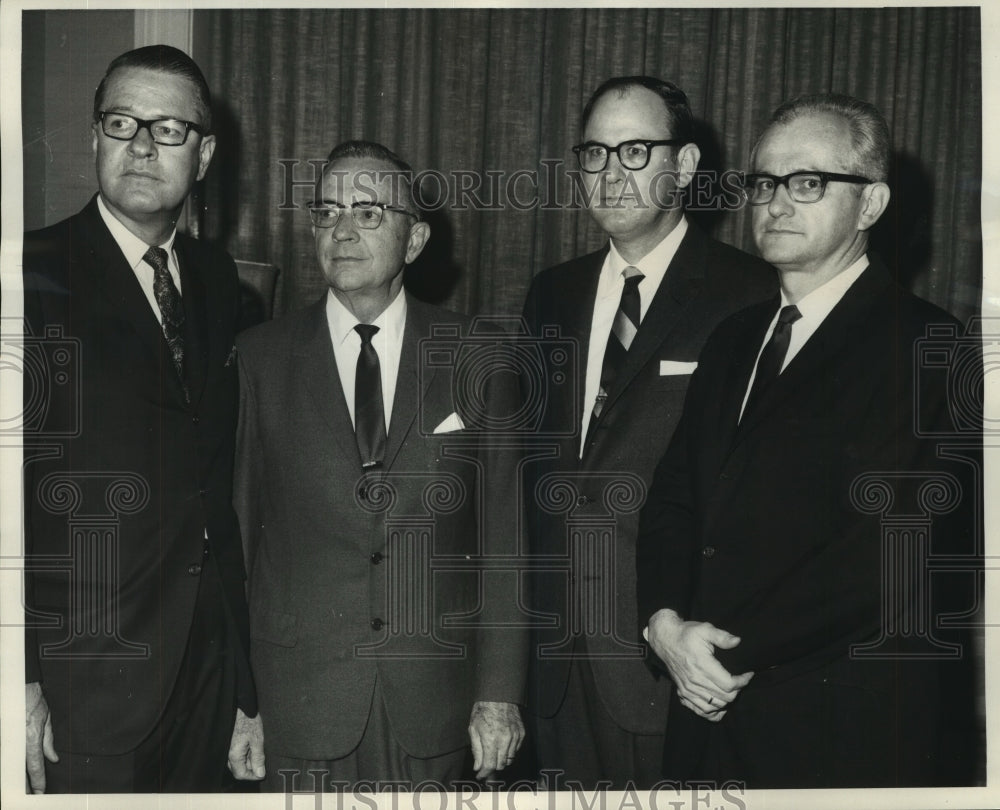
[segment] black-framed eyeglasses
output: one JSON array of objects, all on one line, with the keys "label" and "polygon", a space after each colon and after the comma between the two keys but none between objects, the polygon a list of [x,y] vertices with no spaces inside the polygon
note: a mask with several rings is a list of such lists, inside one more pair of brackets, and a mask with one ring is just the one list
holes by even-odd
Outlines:
[{"label": "black-framed eyeglasses", "polygon": [[208,129],[192,122],[170,118],[150,120],[141,119],[124,113],[109,111],[100,111],[99,116],[104,134],[114,139],[126,141],[134,139],[140,129],[147,129],[155,144],[171,146],[179,146],[185,144],[189,132],[193,131],[204,136]]},{"label": "black-framed eyeglasses", "polygon": [[623,167],[630,170],[642,170],[648,165],[652,148],[661,145],[681,146],[686,142],[678,139],[657,140],[626,140],[614,147],[593,140],[573,146],[572,150],[578,157],[580,168],[587,173],[598,173],[606,168],[610,154],[616,154]]},{"label": "black-framed eyeglasses", "polygon": [[876,182],[866,177],[856,175],[817,171],[809,172],[802,171],[780,176],[761,173],[752,173],[745,176],[743,187],[748,202],[752,205],[763,205],[771,202],[778,187],[785,185],[792,200],[801,203],[815,203],[823,198],[827,184],[832,181],[860,184],[869,184]]},{"label": "black-framed eyeglasses", "polygon": [[407,215],[417,219],[416,214],[403,208],[379,202],[355,202],[348,206],[338,203],[321,201],[309,204],[310,219],[313,225],[319,228],[332,228],[337,224],[343,211],[350,209],[354,223],[358,228],[372,230],[378,228],[383,219],[385,211],[391,211]]}]

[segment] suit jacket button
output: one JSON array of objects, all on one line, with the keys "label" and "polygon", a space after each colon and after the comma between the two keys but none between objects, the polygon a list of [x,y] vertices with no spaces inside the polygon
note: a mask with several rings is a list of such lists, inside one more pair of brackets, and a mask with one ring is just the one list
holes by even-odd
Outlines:
[{"label": "suit jacket button", "polygon": [[195,424],[199,424],[200,420],[199,416],[195,414],[192,418],[192,422]]},{"label": "suit jacket button", "polygon": [[188,573],[193,576],[199,576],[202,570],[202,566],[199,564],[193,564],[188,567]]},{"label": "suit jacket button", "polygon": [[577,506],[585,506],[589,501],[588,496],[584,495],[580,495],[577,500]]},{"label": "suit jacket button", "polygon": [[715,546],[707,546],[703,548],[702,553],[705,558],[710,558],[714,556],[716,552]]},{"label": "suit jacket button", "polygon": [[370,560],[373,564],[378,565],[383,559],[383,554],[380,552],[375,552],[371,554]]},{"label": "suit jacket button", "polygon": [[385,623],[382,619],[378,618],[371,619],[371,628],[377,631],[380,630],[384,627]]}]

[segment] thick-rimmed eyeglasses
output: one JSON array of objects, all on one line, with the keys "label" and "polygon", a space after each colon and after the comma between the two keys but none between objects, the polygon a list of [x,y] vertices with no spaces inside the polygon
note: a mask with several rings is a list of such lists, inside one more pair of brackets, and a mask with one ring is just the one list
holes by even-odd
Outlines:
[{"label": "thick-rimmed eyeglasses", "polygon": [[190,130],[204,136],[208,130],[192,122],[176,119],[164,119],[146,120],[118,112],[100,111],[99,116],[104,134],[114,139],[126,141],[134,139],[140,129],[147,129],[155,144],[171,146],[179,146],[185,144]]},{"label": "thick-rimmed eyeglasses", "polygon": [[417,219],[417,215],[405,209],[378,202],[354,202],[349,207],[338,203],[321,202],[310,204],[309,208],[310,218],[314,226],[320,228],[331,228],[337,225],[343,211],[350,210],[354,223],[358,228],[371,230],[378,228],[383,219],[385,211],[391,211],[407,215]]},{"label": "thick-rimmed eyeglasses", "polygon": [[572,151],[577,155],[581,169],[588,173],[597,173],[606,169],[610,154],[615,154],[624,168],[637,171],[643,169],[648,165],[652,148],[661,145],[683,145],[684,141],[673,139],[666,140],[629,140],[612,147],[592,140],[572,147]]},{"label": "thick-rimmed eyeglasses", "polygon": [[826,172],[794,172],[780,177],[768,174],[758,173],[746,174],[744,181],[744,192],[750,205],[763,205],[771,202],[778,187],[785,185],[792,200],[801,203],[816,203],[824,197],[826,187],[829,182],[841,182],[859,184],[869,184],[876,182],[863,176]]}]

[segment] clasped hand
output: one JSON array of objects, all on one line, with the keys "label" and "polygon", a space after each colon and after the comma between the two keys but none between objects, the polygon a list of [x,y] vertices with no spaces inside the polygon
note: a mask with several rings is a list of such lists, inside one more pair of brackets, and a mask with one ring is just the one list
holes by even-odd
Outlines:
[{"label": "clasped hand", "polygon": [[724,717],[729,705],[750,681],[754,673],[750,672],[732,676],[715,657],[715,648],[730,649],[741,643],[738,637],[709,623],[682,620],[673,610],[663,609],[653,615],[643,633],[652,650],[665,664],[675,684],[681,704],[705,719],[717,722]]}]

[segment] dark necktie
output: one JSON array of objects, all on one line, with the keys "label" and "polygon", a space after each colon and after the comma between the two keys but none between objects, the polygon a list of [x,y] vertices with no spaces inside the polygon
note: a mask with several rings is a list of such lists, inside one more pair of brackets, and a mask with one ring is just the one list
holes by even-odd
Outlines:
[{"label": "dark necktie", "polygon": [[780,374],[789,345],[793,323],[801,318],[801,314],[795,305],[787,305],[780,310],[777,322],[770,338],[760,355],[754,380],[744,411],[744,416],[759,401],[763,392]]},{"label": "dark necktie", "polygon": [[151,245],[142,259],[154,268],[154,296],[160,310],[163,334],[168,345],[175,368],[182,382],[184,381],[184,343],[183,339],[184,313],[181,296],[168,270],[166,250]]},{"label": "dark necktie", "polygon": [[592,430],[604,407],[609,392],[625,359],[639,326],[641,318],[641,299],[638,287],[644,276],[635,266],[628,266],[621,272],[625,279],[620,303],[609,336],[603,361],[598,394],[593,409],[588,436],[592,436]]},{"label": "dark necktie", "polygon": [[355,386],[355,422],[356,438],[363,466],[367,468],[379,466],[384,460],[386,440],[386,431],[379,359],[376,351],[372,344],[372,338],[380,328],[369,324],[357,324],[354,328],[359,333],[362,342],[357,364]]}]

